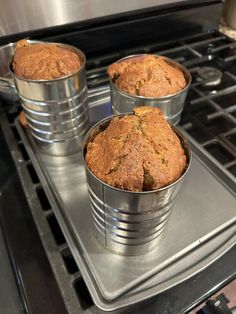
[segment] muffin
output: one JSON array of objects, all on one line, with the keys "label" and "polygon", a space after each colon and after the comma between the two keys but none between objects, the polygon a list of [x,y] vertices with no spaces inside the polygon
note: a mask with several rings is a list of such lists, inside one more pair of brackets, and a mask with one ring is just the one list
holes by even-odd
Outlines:
[{"label": "muffin", "polygon": [[77,53],[70,49],[60,46],[57,44],[45,44],[41,43],[37,44],[29,44],[26,40],[22,40],[17,43],[14,55],[12,66],[14,73],[18,76],[26,79],[35,80],[51,80],[63,77],[72,74],[76,72],[80,69],[82,65],[82,61]]},{"label": "muffin", "polygon": [[104,182],[114,187],[135,192],[147,191],[159,189],[168,185],[179,179],[187,167],[187,159],[183,148],[178,137],[165,119],[160,109],[147,106],[134,108],[134,114],[119,116],[121,117],[114,117],[106,129],[93,137],[86,146],[85,161],[90,171],[98,178]]},{"label": "muffin", "polygon": [[170,64],[166,58],[154,55],[142,55],[134,57],[128,58],[112,64],[108,67],[107,72],[110,78],[119,89],[131,95],[157,98],[178,93],[186,87],[187,83],[182,71]]},{"label": "muffin", "polygon": [[24,112],[25,111],[21,111],[18,117],[19,119],[20,124],[25,128],[28,128],[29,126],[26,116]]}]

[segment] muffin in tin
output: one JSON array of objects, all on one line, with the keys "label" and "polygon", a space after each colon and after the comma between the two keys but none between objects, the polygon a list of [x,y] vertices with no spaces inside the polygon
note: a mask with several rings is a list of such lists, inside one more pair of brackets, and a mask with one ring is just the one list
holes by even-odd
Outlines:
[{"label": "muffin in tin", "polygon": [[136,255],[145,253],[158,246],[164,234],[175,201],[191,163],[191,150],[188,142],[184,135],[174,126],[169,124],[164,118],[162,112],[157,108],[144,106],[135,108],[134,112],[107,117],[92,127],[84,138],[83,147],[83,153],[91,208],[92,230],[97,240],[107,249],[115,253],[125,255]]},{"label": "muffin in tin", "polygon": [[20,77],[27,79],[34,80],[51,80],[63,77],[74,73],[78,71],[81,67],[83,63],[78,54],[74,51],[68,48],[53,43],[49,45],[44,43],[39,43],[31,44],[24,40],[20,40],[16,45],[14,56],[12,64],[12,68],[15,74]]},{"label": "muffin in tin", "polygon": [[114,187],[136,192],[154,190],[164,187],[178,180],[185,170],[187,166],[187,159],[183,148],[178,137],[164,117],[160,109],[151,107],[139,107],[134,109],[134,114],[120,117],[114,117],[107,128],[95,136],[87,145],[85,160],[88,167],[92,173],[104,182]]},{"label": "muffin in tin", "polygon": [[107,72],[110,78],[116,85],[119,89],[131,95],[150,97],[161,97],[176,93],[184,89],[187,84],[186,80],[182,71],[169,63],[167,61],[164,57],[153,55],[141,55],[128,58],[112,64],[108,67]]},{"label": "muffin in tin", "polygon": [[142,106],[148,106],[160,108],[163,113],[165,118],[170,122],[175,125],[180,121],[182,111],[184,107],[186,96],[191,83],[191,74],[185,67],[176,61],[163,56],[159,56],[150,54],[141,54],[139,55],[133,55],[122,58],[109,66],[107,72],[110,79],[110,91],[113,113],[116,114],[132,112],[135,107]]}]

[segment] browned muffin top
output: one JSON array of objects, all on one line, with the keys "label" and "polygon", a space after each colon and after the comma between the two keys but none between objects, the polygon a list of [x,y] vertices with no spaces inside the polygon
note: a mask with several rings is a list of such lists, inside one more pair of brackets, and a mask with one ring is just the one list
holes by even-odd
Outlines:
[{"label": "browned muffin top", "polygon": [[163,114],[158,108],[146,107],[137,107],[134,111],[134,115],[125,115],[121,117],[116,117],[112,119],[108,127],[103,131],[95,136],[93,140],[88,143],[85,158],[88,167],[99,179],[108,184],[115,187],[132,191],[154,190],[168,185],[176,181],[182,174],[186,168],[187,164],[187,160],[185,154],[178,137],[164,118]]},{"label": "browned muffin top", "polygon": [[26,40],[23,40],[18,42],[16,46],[13,62],[12,66],[15,74],[19,76],[27,79],[38,80],[50,80],[55,79],[69,75],[74,73],[80,69],[82,62],[79,57],[77,53],[69,49],[59,46],[55,44],[34,44],[30,45]]},{"label": "browned muffin top", "polygon": [[125,60],[111,64],[108,68],[107,72],[109,76],[117,86],[121,90],[130,94],[135,95],[149,97],[161,97],[173,94],[182,90],[186,85],[186,81],[182,71],[169,64],[164,58],[153,55],[143,55],[145,56],[140,56],[129,58]]}]

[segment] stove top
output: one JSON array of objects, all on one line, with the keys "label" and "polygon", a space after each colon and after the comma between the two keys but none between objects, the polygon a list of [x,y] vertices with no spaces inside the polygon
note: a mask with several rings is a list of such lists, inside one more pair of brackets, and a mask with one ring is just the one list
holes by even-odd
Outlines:
[{"label": "stove top", "polygon": [[[103,102],[105,114],[111,113],[108,80],[106,73],[107,65],[126,55],[141,53],[153,53],[163,55],[177,60],[185,65],[191,72],[193,80],[179,126],[196,141],[203,158],[210,158],[215,165],[216,173],[223,170],[226,184],[235,191],[236,175],[236,55],[236,43],[217,31],[199,34],[179,40],[161,44],[155,43],[151,45],[93,58],[89,58],[87,64],[87,72],[89,91],[89,103],[95,113],[91,117],[91,121],[96,121],[100,118],[97,114],[96,107]],[[60,290],[64,302],[69,313],[91,313],[95,311],[93,302],[90,296],[79,269],[70,251],[43,187],[39,179],[25,147],[18,132],[14,121],[20,110],[20,106],[14,105],[6,113],[7,119],[3,118],[1,126],[21,180],[27,199],[30,204],[30,209],[40,235],[45,250]],[[176,294],[183,293],[185,284],[176,289]],[[206,279],[201,273],[198,277],[203,283]],[[167,292],[162,295],[164,299],[170,297]],[[157,297],[152,306],[160,304]],[[221,267],[220,262],[211,267]],[[224,258],[232,258],[228,252]],[[215,279],[221,282],[220,274]],[[145,303],[139,307],[145,308]],[[186,312],[191,307],[185,307]],[[235,272],[232,264],[231,271]],[[150,314],[155,308],[151,307]]]}]

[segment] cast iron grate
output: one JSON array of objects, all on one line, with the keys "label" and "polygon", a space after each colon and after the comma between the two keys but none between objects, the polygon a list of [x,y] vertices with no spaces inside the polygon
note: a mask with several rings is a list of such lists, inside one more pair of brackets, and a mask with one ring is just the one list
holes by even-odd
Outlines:
[{"label": "cast iron grate", "polygon": [[236,176],[236,164],[228,168],[229,171],[235,176]]},{"label": "cast iron grate", "polygon": [[205,145],[206,150],[212,154],[218,161],[224,165],[225,164],[234,160],[234,156],[223,146],[219,143],[218,142],[214,142],[207,145]]},{"label": "cast iron grate", "polygon": [[236,132],[234,133],[233,133],[227,136],[226,138],[236,147]]},{"label": "cast iron grate", "polygon": [[231,115],[236,118],[236,110],[234,111],[233,112],[232,110]]}]

